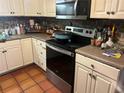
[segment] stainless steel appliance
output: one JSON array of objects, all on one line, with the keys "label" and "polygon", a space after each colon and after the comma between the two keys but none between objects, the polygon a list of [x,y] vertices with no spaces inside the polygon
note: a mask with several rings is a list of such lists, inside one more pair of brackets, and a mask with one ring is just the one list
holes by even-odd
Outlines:
[{"label": "stainless steel appliance", "polygon": [[90,0],[57,0],[56,3],[56,18],[59,19],[87,19],[88,15],[89,17],[90,9]]},{"label": "stainless steel appliance", "polygon": [[90,38],[93,37],[94,37],[94,31],[92,29],[80,28],[76,27],[66,26],[65,31],[67,31],[70,36],[70,40],[67,42],[53,38],[54,39],[48,40],[46,41],[47,45],[46,47],[47,51],[47,75],[48,79],[54,83],[63,93],[73,93],[74,76],[75,66],[75,49],[79,48],[86,45],[90,44]]}]

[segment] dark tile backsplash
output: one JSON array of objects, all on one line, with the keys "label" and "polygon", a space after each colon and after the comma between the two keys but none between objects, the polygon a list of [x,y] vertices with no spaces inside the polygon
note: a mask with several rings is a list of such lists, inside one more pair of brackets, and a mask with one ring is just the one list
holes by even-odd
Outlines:
[{"label": "dark tile backsplash", "polygon": [[62,27],[63,28],[67,25],[82,27],[96,27],[100,26],[101,27],[105,25],[116,24],[119,29],[119,27],[124,25],[124,20],[112,20],[96,19],[80,20],[62,20],[54,18],[37,17],[0,17],[0,29],[4,29],[10,26],[13,26],[17,24],[22,24],[26,26],[29,26],[29,21],[30,19],[34,19],[35,23],[38,23],[43,26],[46,27],[58,25]]}]

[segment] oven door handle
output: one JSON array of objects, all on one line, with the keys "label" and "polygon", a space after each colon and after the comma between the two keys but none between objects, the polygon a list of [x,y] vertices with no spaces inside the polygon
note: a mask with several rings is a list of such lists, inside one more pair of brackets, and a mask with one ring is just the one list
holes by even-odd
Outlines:
[{"label": "oven door handle", "polygon": [[69,56],[74,57],[74,53],[61,48],[55,46],[49,45],[51,44],[46,44],[46,46],[56,51]]}]

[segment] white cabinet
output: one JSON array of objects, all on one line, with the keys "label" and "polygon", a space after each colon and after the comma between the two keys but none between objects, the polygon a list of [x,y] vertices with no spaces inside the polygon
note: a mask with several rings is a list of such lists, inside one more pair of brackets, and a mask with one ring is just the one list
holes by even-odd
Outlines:
[{"label": "white cabinet", "polygon": [[117,69],[113,67],[111,67],[107,65],[96,61],[91,59],[78,54],[76,54],[76,63],[75,80],[74,89],[74,93],[115,93],[115,90],[118,77],[120,70]]},{"label": "white cabinet", "polygon": [[38,15],[39,1],[40,0],[24,0],[24,7],[25,15],[28,16],[37,16]]},{"label": "white cabinet", "polygon": [[10,13],[10,7],[9,0],[0,0],[0,15],[2,16],[11,14]]},{"label": "white cabinet", "polygon": [[113,80],[103,75],[96,72],[93,72],[93,76],[91,88],[91,93],[115,93],[116,81]]},{"label": "white cabinet", "polygon": [[27,39],[22,39],[21,42],[22,51],[24,64],[25,65],[32,63],[33,63],[33,57],[32,46],[32,42],[31,38],[25,38]]},{"label": "white cabinet", "polygon": [[13,69],[17,68],[21,66],[23,66],[23,61],[21,47],[20,40],[14,40],[12,41],[7,41],[4,43],[0,43],[0,48],[1,46],[0,51],[0,74]]},{"label": "white cabinet", "polygon": [[45,16],[51,17],[55,17],[56,15],[56,0],[45,0]]},{"label": "white cabinet", "polygon": [[23,65],[23,61],[22,56],[21,47],[19,44],[18,46],[14,46],[6,48],[6,54],[5,52],[6,58],[6,59],[8,70],[14,69]]},{"label": "white cabinet", "polygon": [[24,5],[23,0],[10,0],[11,9],[12,13],[10,12],[13,16],[23,16],[24,14]]},{"label": "white cabinet", "polygon": [[24,15],[23,4],[23,0],[0,0],[0,16],[20,16]]},{"label": "white cabinet", "polygon": [[7,60],[5,58],[4,49],[0,49],[0,73],[2,73],[6,71],[7,71],[7,65],[5,60]]},{"label": "white cabinet", "polygon": [[93,18],[102,18],[117,19],[124,19],[124,8],[123,4],[124,2],[123,0],[92,0],[91,3],[91,10],[90,17]]},{"label": "white cabinet", "polygon": [[76,68],[75,77],[76,78],[75,81],[75,91],[74,89],[75,92],[73,93],[90,93],[91,82],[91,78],[89,74],[92,74],[92,70],[85,67],[86,66],[81,66],[80,64],[76,64]]},{"label": "white cabinet", "polygon": [[25,15],[28,16],[43,16],[44,14],[45,4],[45,0],[24,0],[24,5]]},{"label": "white cabinet", "polygon": [[46,71],[46,43],[44,41],[36,40],[38,39],[33,39],[33,49],[34,59],[34,63],[35,63],[44,70]]},{"label": "white cabinet", "polygon": [[33,62],[38,65],[39,61],[38,51],[37,44],[37,40],[33,38],[32,37],[33,49]]}]

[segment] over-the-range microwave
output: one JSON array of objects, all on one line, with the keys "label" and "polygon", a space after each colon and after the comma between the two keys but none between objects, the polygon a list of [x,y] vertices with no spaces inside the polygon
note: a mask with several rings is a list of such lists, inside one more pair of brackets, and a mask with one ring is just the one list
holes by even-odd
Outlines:
[{"label": "over-the-range microwave", "polygon": [[56,18],[59,19],[87,19],[88,15],[89,17],[90,9],[90,0],[56,0]]}]

